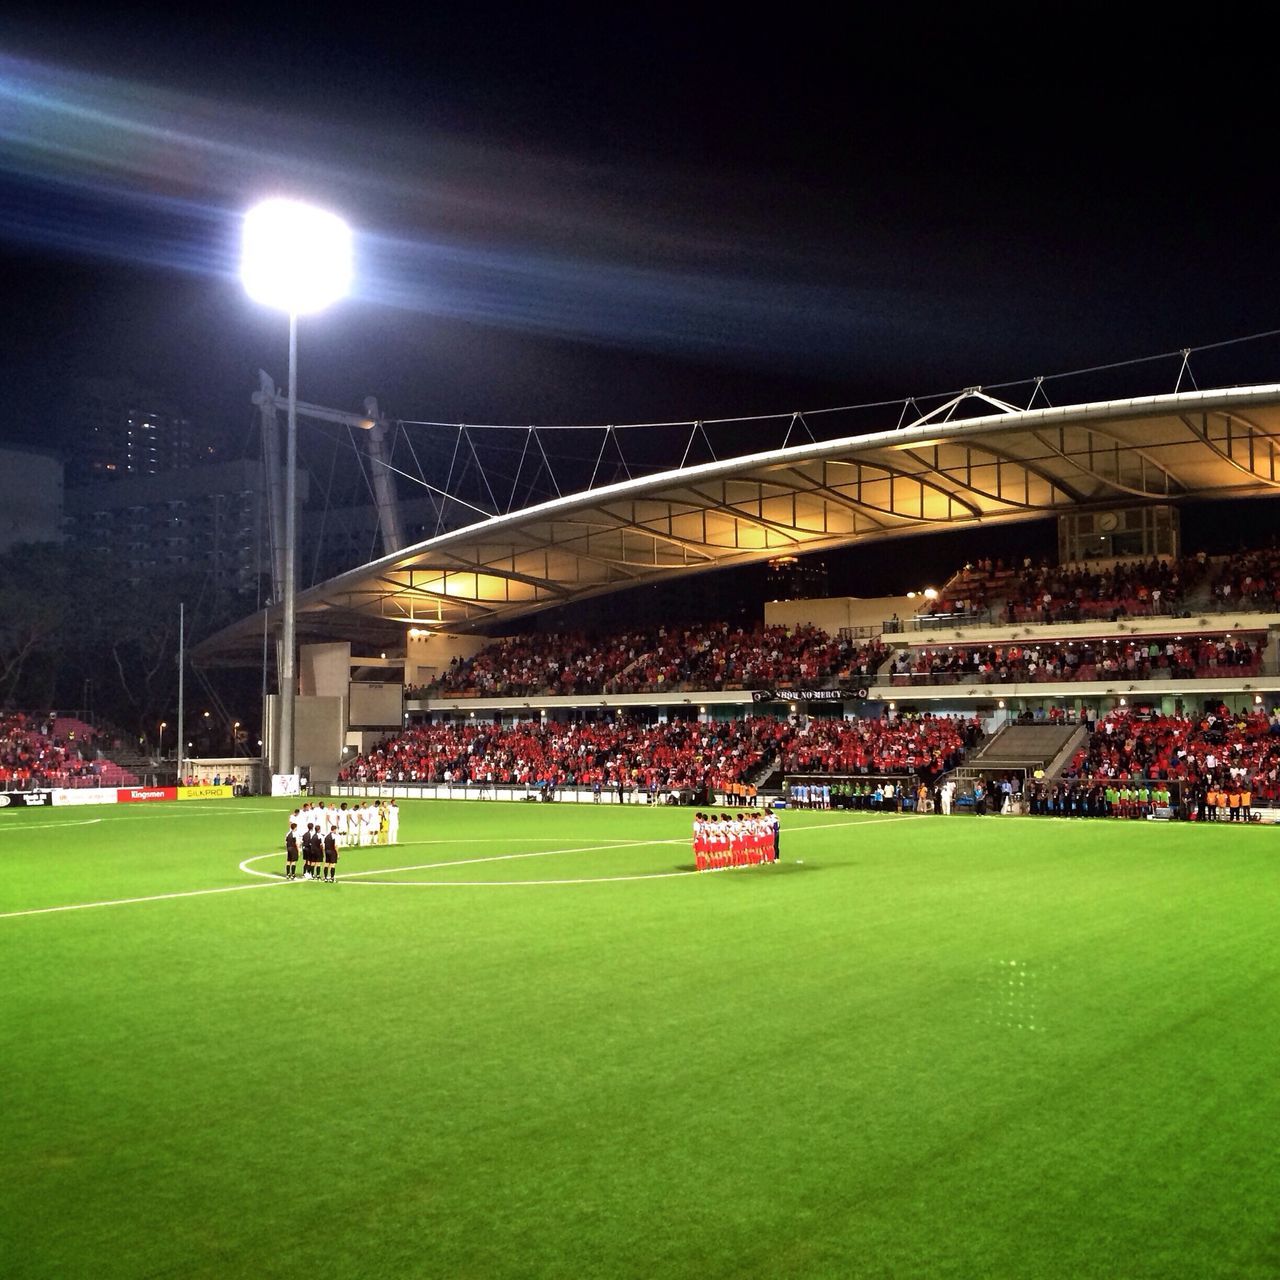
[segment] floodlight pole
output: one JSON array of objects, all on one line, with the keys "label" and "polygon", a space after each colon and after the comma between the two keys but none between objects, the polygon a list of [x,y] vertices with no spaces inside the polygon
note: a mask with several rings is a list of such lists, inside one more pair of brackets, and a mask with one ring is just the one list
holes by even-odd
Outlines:
[{"label": "floodlight pole", "polygon": [[183,774],[185,746],[185,620],[185,602],[180,602],[179,618],[178,679],[177,751],[177,784],[182,786],[184,779]]},{"label": "floodlight pole", "polygon": [[288,775],[294,773],[294,735],[296,680],[296,581],[297,505],[296,484],[297,449],[297,311],[290,310],[289,315],[289,351],[285,486],[284,572],[280,688],[280,714],[278,772]]},{"label": "floodlight pole", "polygon": [[289,314],[289,366],[284,511],[284,551],[279,680],[279,716],[275,758],[278,773],[295,774],[295,702],[297,694],[296,594],[297,580],[297,315],[315,313],[347,293],[352,279],[351,231],[339,217],[291,200],[271,199],[258,204],[245,215],[241,272],[246,289],[255,300]]}]

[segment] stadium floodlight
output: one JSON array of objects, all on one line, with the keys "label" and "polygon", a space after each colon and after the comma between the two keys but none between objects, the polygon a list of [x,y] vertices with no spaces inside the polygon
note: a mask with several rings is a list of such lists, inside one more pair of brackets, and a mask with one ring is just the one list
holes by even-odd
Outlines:
[{"label": "stadium floodlight", "polygon": [[353,280],[353,235],[347,224],[335,214],[291,199],[273,198],[261,202],[245,214],[242,237],[241,278],[248,295],[259,303],[289,313],[288,425],[286,439],[284,561],[279,683],[280,709],[275,772],[294,773],[294,703],[296,692],[296,618],[297,316],[319,312],[348,294]]},{"label": "stadium floodlight", "polygon": [[241,277],[249,296],[259,303],[294,315],[315,314],[348,295],[353,277],[352,232],[346,223],[337,215],[294,200],[275,198],[260,203],[245,215],[242,244]]}]

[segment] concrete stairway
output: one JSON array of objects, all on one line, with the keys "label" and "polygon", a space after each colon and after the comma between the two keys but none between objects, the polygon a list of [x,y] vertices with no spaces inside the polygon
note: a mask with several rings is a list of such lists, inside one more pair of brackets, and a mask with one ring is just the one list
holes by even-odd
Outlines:
[{"label": "concrete stairway", "polygon": [[1029,776],[1040,770],[1051,776],[1067,764],[1087,734],[1082,725],[1011,725],[1006,726],[983,745],[954,775],[959,779],[1004,772],[1023,771]]}]

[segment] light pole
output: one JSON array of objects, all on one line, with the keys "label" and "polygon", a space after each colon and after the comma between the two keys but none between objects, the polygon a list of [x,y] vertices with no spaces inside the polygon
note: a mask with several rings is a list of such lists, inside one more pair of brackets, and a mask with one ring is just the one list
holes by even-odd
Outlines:
[{"label": "light pole", "polygon": [[157,756],[163,762],[163,738],[164,732],[167,727],[167,722],[161,721],[159,724],[159,728],[157,750]]},{"label": "light pole", "polygon": [[294,773],[294,702],[296,691],[296,542],[297,380],[297,316],[319,312],[348,293],[353,275],[352,235],[348,226],[334,214],[287,199],[269,199],[251,209],[244,219],[240,278],[252,299],[289,314],[289,359],[285,486],[284,571],[279,685],[280,703],[277,773]]}]

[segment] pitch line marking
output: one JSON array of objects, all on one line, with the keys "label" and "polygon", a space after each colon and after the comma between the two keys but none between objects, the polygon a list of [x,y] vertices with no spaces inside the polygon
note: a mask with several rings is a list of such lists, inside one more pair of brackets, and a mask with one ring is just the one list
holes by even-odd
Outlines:
[{"label": "pitch line marking", "polygon": [[36,830],[41,829],[56,829],[96,824],[103,822],[102,817],[83,820],[45,823],[20,826],[15,825],[6,829],[0,826],[0,834],[7,834],[11,832]]},{"label": "pitch line marking", "polygon": [[344,883],[360,887],[386,887],[390,888],[407,887],[518,887],[576,885],[687,877],[702,874],[696,870],[601,877],[499,881],[388,881],[383,882],[340,877]]},{"label": "pitch line marking", "polygon": [[57,913],[116,906],[227,893],[282,886],[291,882],[282,879],[271,882],[244,884],[222,887],[74,904],[22,910],[0,913],[0,919]]},{"label": "pitch line marking", "polygon": [[[249,871],[245,863],[271,857],[281,857],[282,853],[271,853],[244,860],[240,868],[250,875],[261,876],[263,882],[203,889],[19,910],[0,913],[0,920],[160,901],[172,900],[276,887],[299,883],[261,872]],[[837,827],[860,826],[893,821],[916,815],[897,815],[885,818],[799,827],[794,831],[825,830]],[[571,850],[549,851],[511,855],[500,855],[483,861],[545,856],[552,852],[579,852],[584,850],[578,847]],[[700,874],[696,872],[671,872],[637,876],[626,879],[672,878]],[[685,844],[685,839],[628,842],[633,846],[647,844]],[[561,883],[587,883],[591,881],[556,881],[510,882],[514,884],[535,885]],[[397,887],[395,883],[362,882],[353,880],[348,882],[370,884],[374,887]],[[500,885],[506,882],[476,882],[473,887]],[[455,863],[431,864],[417,869],[427,869],[433,865],[459,865]],[[439,887],[452,887],[456,882],[443,882]],[[616,844],[597,846],[602,849],[620,847]],[[356,873],[363,874],[388,874],[388,871]],[[462,859],[461,863],[480,860]]]},{"label": "pitch line marking", "polygon": [[[642,846],[653,844],[685,844],[684,839],[667,839],[658,841],[628,841],[620,844],[616,842],[591,846],[577,846],[541,851],[531,851],[495,855],[477,858],[467,858],[431,863],[388,868],[376,868],[351,872],[340,875],[339,879],[347,879],[352,876],[390,875],[399,873],[466,865],[475,865],[492,862],[536,858],[568,853],[587,852]],[[247,874],[272,879],[278,878],[277,873],[252,870],[248,864],[270,858],[283,858],[283,853],[272,852],[267,854],[255,855],[242,861],[238,868]],[[447,840],[438,843],[452,843]]]},{"label": "pitch line marking", "polygon": [[[557,849],[503,854],[397,867],[349,871],[338,875],[338,879],[351,884],[367,883],[380,887],[419,887],[463,885],[474,887],[505,887],[529,885],[598,883],[675,877],[700,874],[695,871],[652,873],[625,876],[523,881],[444,882],[400,881],[381,885],[365,877],[514,860],[520,860],[572,853],[590,852],[657,845],[684,845],[689,842],[683,837],[656,840],[616,841],[605,844],[566,847]],[[882,824],[922,815],[891,815],[877,818],[858,819],[837,823],[809,824],[792,828],[789,834]],[[251,856],[239,863],[239,869],[247,874],[278,881],[280,873],[255,870],[249,864],[273,858],[283,858],[282,851]],[[423,843],[462,843],[444,840]]]}]

